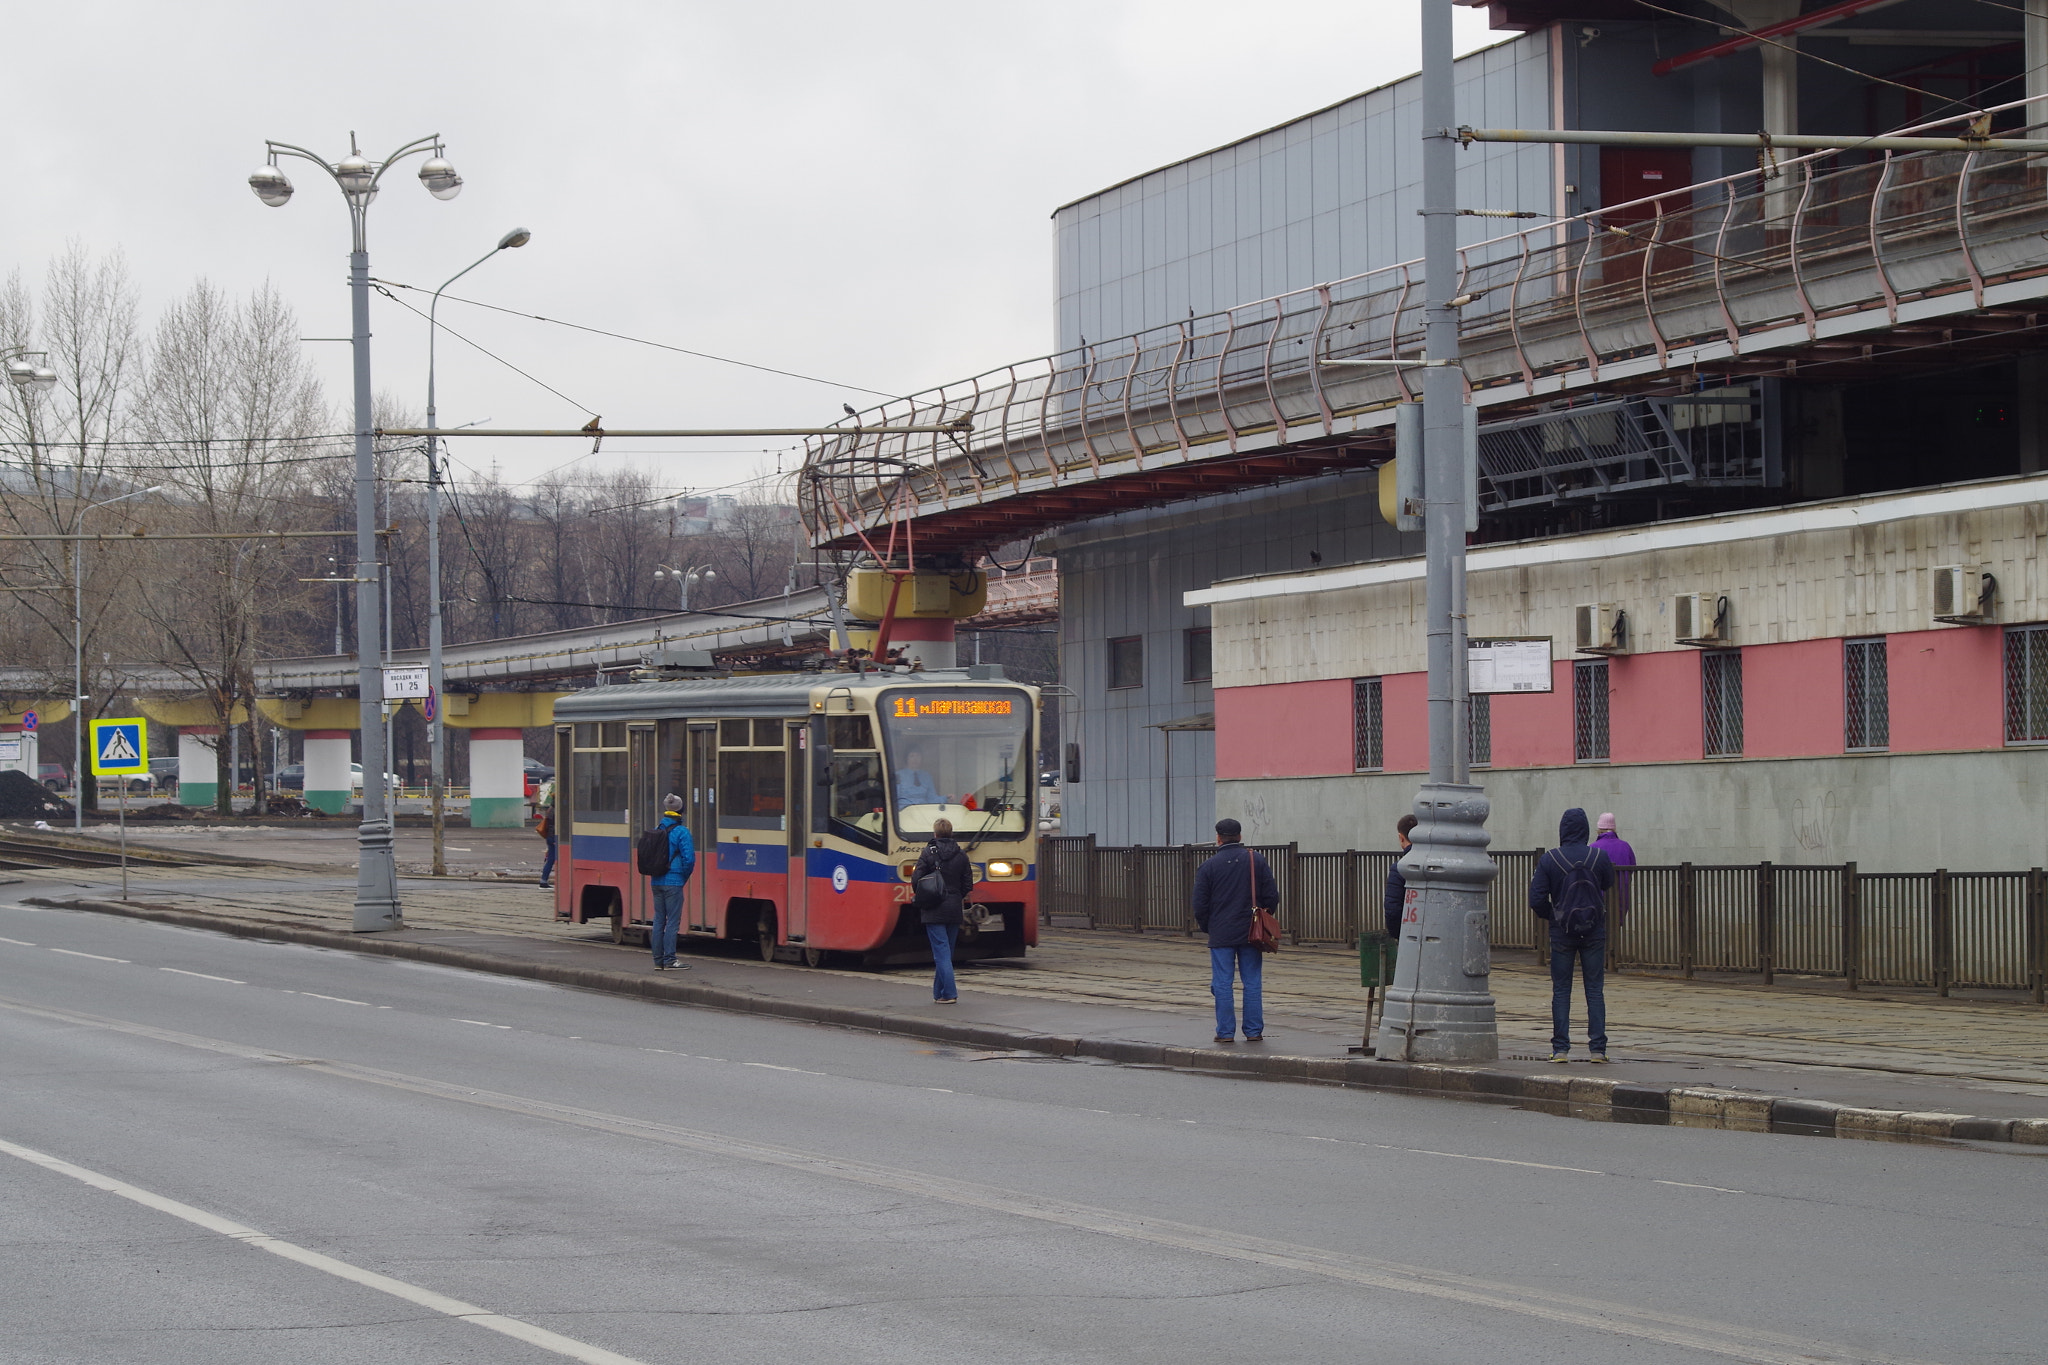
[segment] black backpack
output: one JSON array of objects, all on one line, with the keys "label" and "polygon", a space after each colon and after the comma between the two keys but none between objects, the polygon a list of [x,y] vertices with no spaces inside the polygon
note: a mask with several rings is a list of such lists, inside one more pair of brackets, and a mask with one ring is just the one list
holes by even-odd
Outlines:
[{"label": "black backpack", "polygon": [[666,874],[670,869],[672,863],[669,830],[666,825],[658,825],[639,836],[636,843],[636,863],[638,872],[643,875],[656,877]]},{"label": "black backpack", "polygon": [[1552,925],[1555,935],[1571,939],[1584,939],[1596,933],[1605,911],[1605,894],[1600,885],[1595,866],[1596,851],[1586,847],[1582,860],[1575,862],[1565,860],[1560,849],[1554,849],[1546,857],[1555,857],[1564,875],[1564,886],[1553,897]]}]

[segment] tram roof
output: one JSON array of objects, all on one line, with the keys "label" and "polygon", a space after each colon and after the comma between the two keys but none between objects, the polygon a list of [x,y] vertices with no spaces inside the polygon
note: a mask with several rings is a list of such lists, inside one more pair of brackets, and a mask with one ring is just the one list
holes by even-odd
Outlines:
[{"label": "tram roof", "polygon": [[894,687],[945,684],[1028,689],[1028,685],[1008,678],[971,678],[965,670],[932,670],[927,672],[856,675],[833,673],[778,674],[721,678],[688,678],[593,687],[556,699],[553,712],[558,720],[621,720],[679,713],[737,717],[785,715],[795,709],[809,710],[809,693],[817,689],[848,689],[861,694]]}]

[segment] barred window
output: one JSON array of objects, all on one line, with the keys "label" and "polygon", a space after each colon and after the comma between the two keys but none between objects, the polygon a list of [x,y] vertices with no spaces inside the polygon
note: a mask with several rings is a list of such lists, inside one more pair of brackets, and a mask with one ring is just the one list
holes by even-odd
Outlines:
[{"label": "barred window", "polygon": [[1609,661],[1604,659],[1576,660],[1574,668],[1574,753],[1576,762],[1600,762],[1609,760]]},{"label": "barred window", "polygon": [[1468,732],[1468,765],[1472,767],[1485,767],[1491,765],[1491,694],[1479,693],[1468,696],[1467,726]]},{"label": "barred window", "polygon": [[1381,678],[1376,677],[1354,679],[1353,693],[1354,769],[1359,771],[1380,770],[1383,766],[1383,731]]},{"label": "barred window", "polygon": [[2048,741],[2048,625],[2007,628],[2005,658],[2006,738],[2009,743]]},{"label": "barred window", "polygon": [[1739,756],[1743,751],[1742,657],[1739,650],[1705,652],[1701,655],[1704,734],[1704,752],[1706,756]]},{"label": "barred window", "polygon": [[1888,670],[1885,639],[1880,638],[1845,641],[1845,748],[1853,752],[1888,749]]},{"label": "barred window", "polygon": [[1139,688],[1143,686],[1143,639],[1138,636],[1114,638],[1108,641],[1108,688],[1112,690]]}]

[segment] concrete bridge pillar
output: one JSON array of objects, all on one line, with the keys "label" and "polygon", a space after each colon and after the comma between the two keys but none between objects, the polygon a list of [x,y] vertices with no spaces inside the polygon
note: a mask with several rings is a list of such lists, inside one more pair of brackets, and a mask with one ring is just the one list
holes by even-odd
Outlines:
[{"label": "concrete bridge pillar", "polygon": [[181,728],[178,737],[178,804],[191,807],[214,807],[218,797],[218,775],[217,756],[221,732],[218,726],[187,726]]},{"label": "concrete bridge pillar", "polygon": [[345,814],[354,802],[354,785],[352,777],[352,729],[321,729],[304,731],[304,797],[308,805],[331,814]]},{"label": "concrete bridge pillar", "polygon": [[524,777],[524,731],[518,727],[471,728],[470,733],[470,788],[469,821],[472,828],[517,828],[525,824]]}]

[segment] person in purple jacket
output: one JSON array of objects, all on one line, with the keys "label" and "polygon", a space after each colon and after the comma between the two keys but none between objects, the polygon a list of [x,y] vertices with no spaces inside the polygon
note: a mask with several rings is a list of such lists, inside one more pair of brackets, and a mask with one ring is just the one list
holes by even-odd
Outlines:
[{"label": "person in purple jacket", "polygon": [[1605,853],[1616,870],[1617,891],[1616,904],[1616,928],[1625,923],[1631,908],[1630,893],[1630,870],[1637,862],[1632,847],[1618,835],[1616,816],[1612,813],[1601,813],[1596,822],[1596,838],[1592,847]]}]

